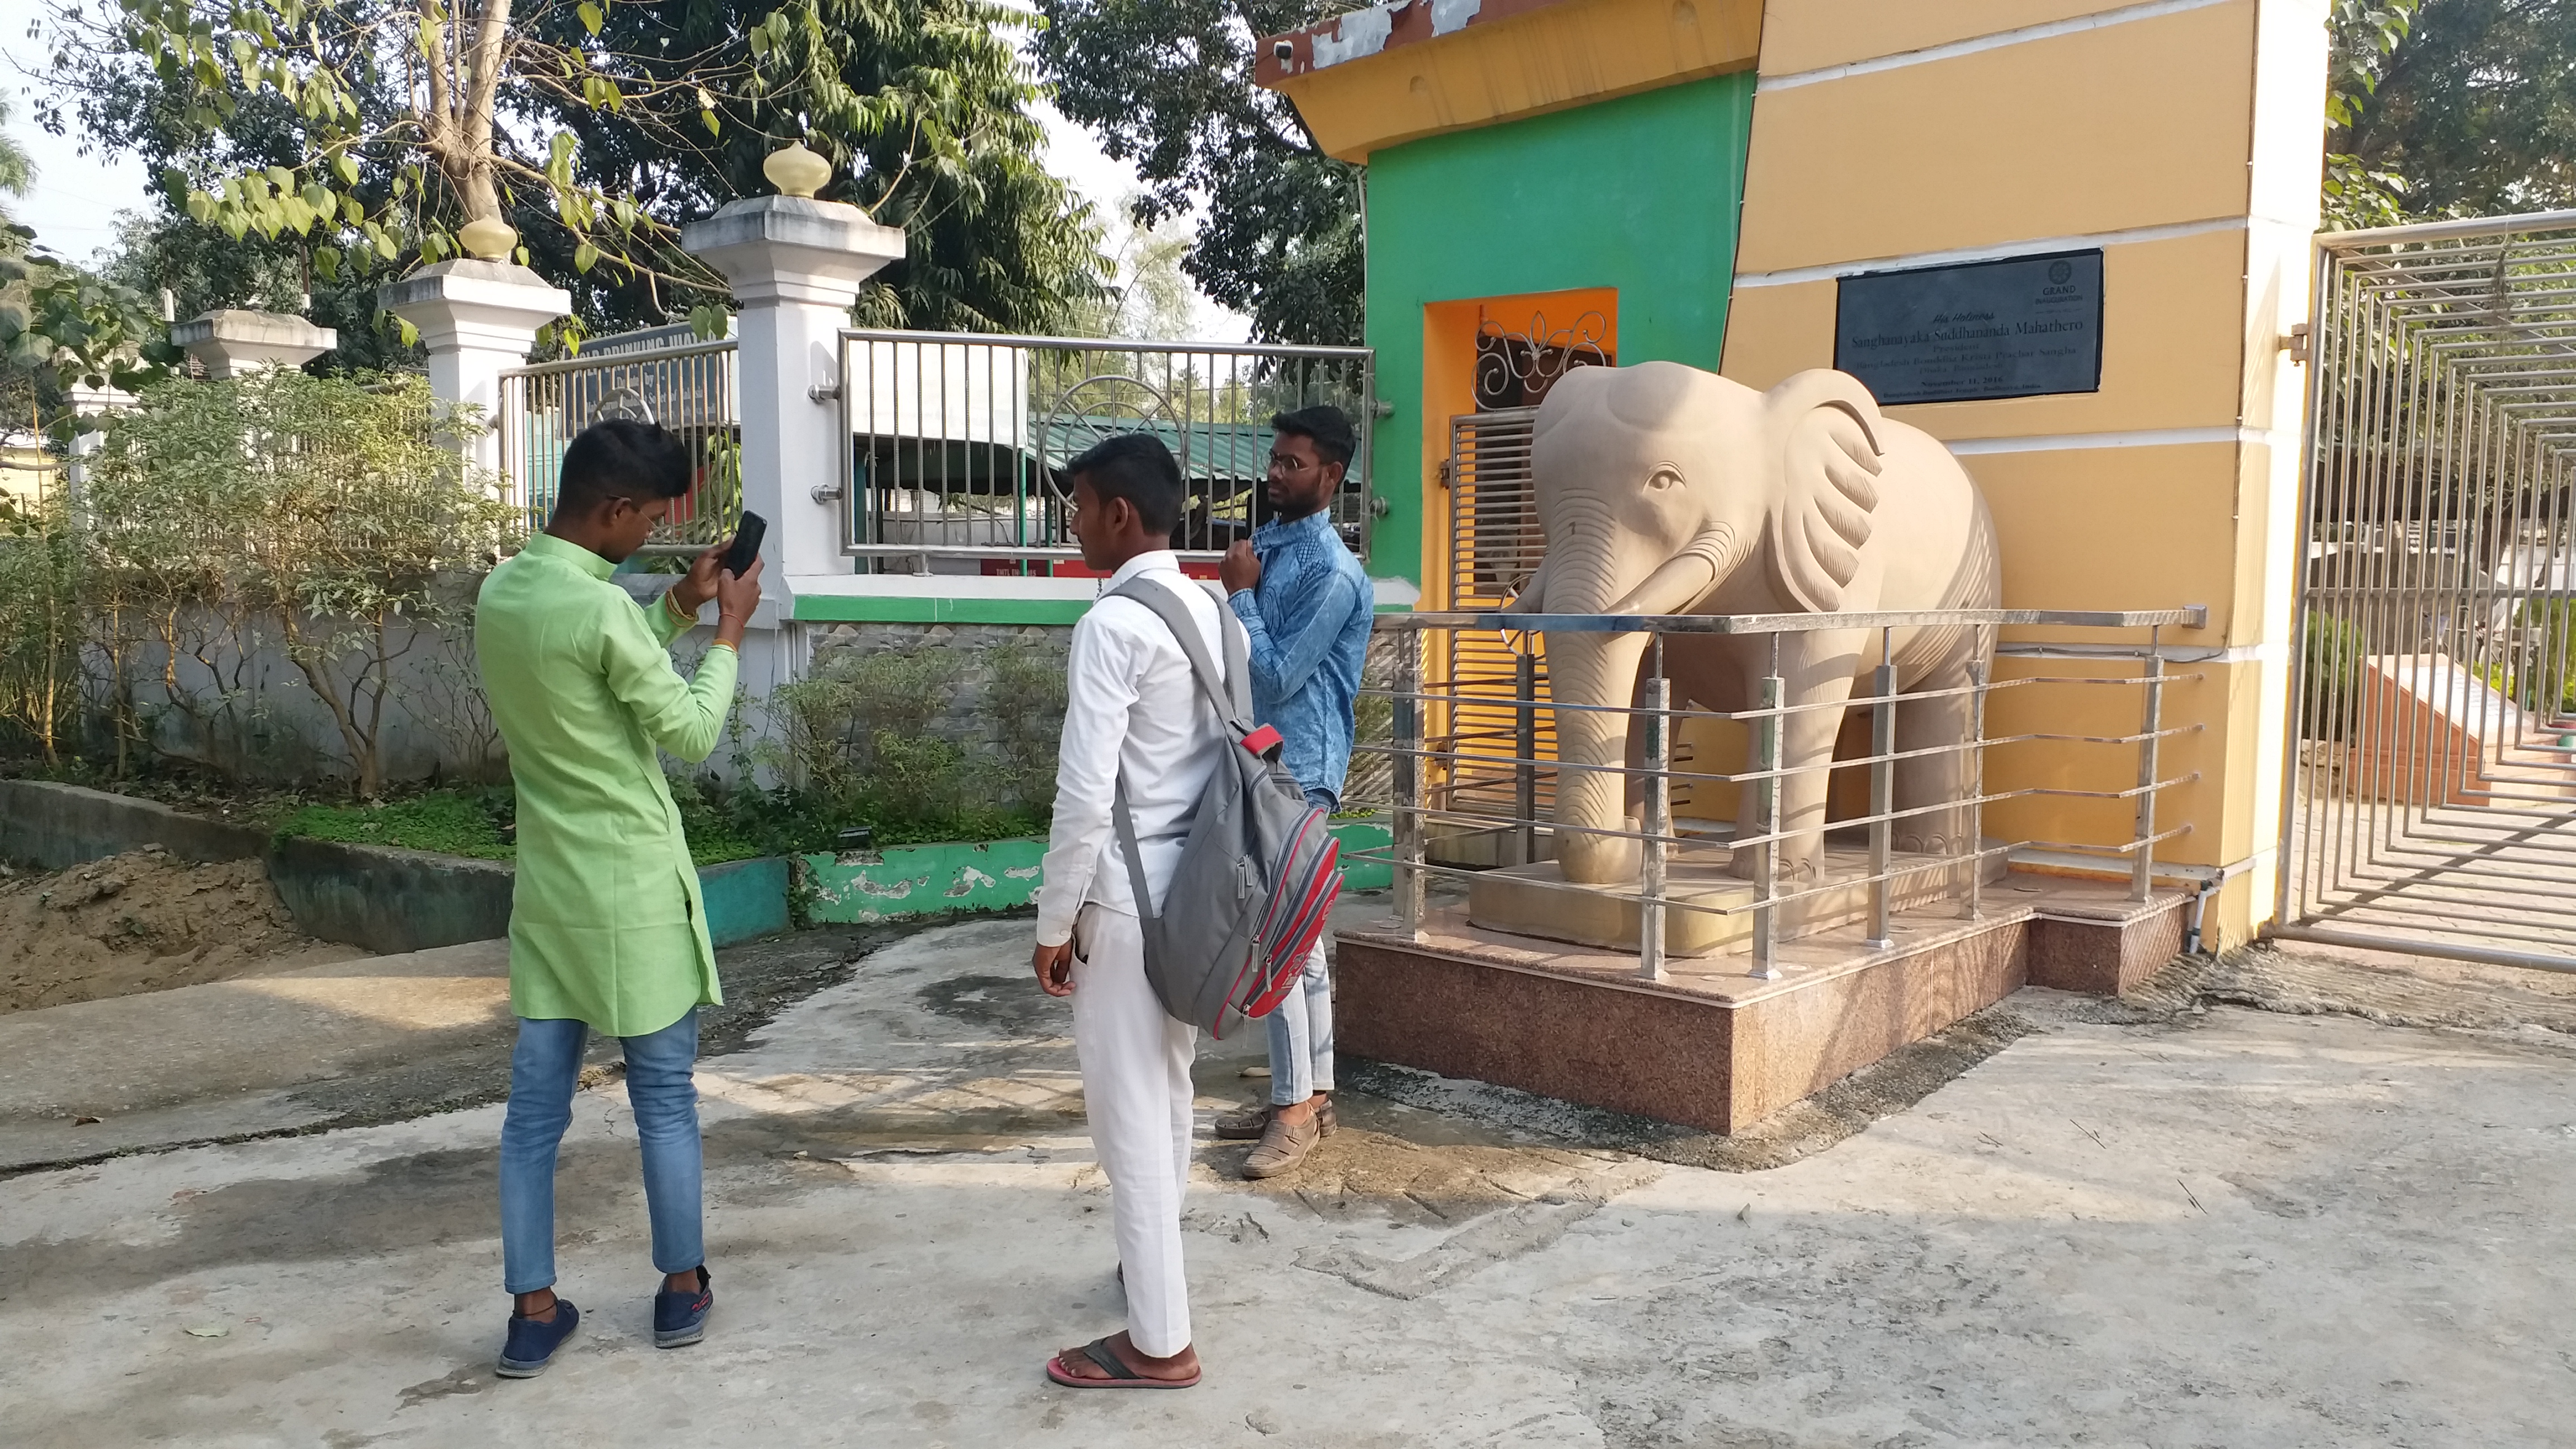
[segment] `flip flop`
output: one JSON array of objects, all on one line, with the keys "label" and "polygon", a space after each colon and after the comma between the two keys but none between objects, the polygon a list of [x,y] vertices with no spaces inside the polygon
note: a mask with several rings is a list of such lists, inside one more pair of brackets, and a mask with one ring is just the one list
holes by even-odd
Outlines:
[{"label": "flip flop", "polygon": [[1181,1389],[1194,1386],[1201,1378],[1197,1372],[1182,1381],[1146,1378],[1127,1365],[1110,1346],[1110,1338],[1104,1337],[1083,1346],[1079,1351],[1111,1377],[1105,1378],[1077,1376],[1065,1371],[1061,1355],[1051,1358],[1046,1365],[1047,1376],[1058,1385],[1076,1388],[1149,1389]]}]

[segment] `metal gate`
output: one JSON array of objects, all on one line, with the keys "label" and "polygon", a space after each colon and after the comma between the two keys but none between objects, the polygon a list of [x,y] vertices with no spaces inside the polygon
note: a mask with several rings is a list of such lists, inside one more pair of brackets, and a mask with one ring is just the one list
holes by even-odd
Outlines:
[{"label": "metal gate", "polygon": [[2576,533],[2576,211],[2320,236],[2306,440],[2305,532],[2277,934],[2291,938],[2576,971],[2576,659],[2570,652]]},{"label": "metal gate", "polygon": [[[1454,814],[1527,822],[1552,800],[1552,773],[1533,763],[1554,754],[1552,713],[1544,709],[1545,671],[1535,635],[1450,630],[1435,666],[1440,697],[1431,711],[1430,733],[1445,756],[1426,783],[1436,808]],[[1531,458],[1536,408],[1521,407],[1456,415],[1451,421],[1449,457],[1443,472],[1449,545],[1445,608],[1458,611],[1500,610],[1528,583],[1544,551],[1537,514]],[[1469,829],[1444,838],[1435,855],[1474,864],[1517,864],[1535,858],[1535,843],[1525,826],[1514,826],[1505,837]]]}]

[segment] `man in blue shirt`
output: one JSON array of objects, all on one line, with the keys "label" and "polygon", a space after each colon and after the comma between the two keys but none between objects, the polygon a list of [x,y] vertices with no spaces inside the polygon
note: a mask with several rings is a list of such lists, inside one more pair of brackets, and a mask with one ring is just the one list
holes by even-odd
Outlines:
[{"label": "man in blue shirt", "polygon": [[[1247,541],[1237,540],[1220,565],[1220,578],[1249,637],[1251,689],[1256,717],[1282,732],[1284,762],[1311,802],[1329,811],[1337,809],[1354,742],[1354,707],[1373,616],[1371,581],[1334,528],[1329,505],[1340,489],[1356,444],[1350,421],[1337,407],[1320,405],[1276,415],[1266,491],[1274,516]],[[1244,1176],[1259,1179],[1288,1171],[1337,1125],[1329,1097],[1334,1082],[1331,998],[1323,941],[1319,938],[1299,984],[1269,1018],[1270,1102],[1217,1119],[1216,1135],[1229,1140],[1260,1140],[1245,1163]]]}]

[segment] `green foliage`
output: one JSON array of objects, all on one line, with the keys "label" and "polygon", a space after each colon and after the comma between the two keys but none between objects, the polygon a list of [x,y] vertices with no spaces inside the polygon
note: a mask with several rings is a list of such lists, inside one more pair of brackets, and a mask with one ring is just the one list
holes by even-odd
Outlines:
[{"label": "green foliage", "polygon": [[514,859],[515,845],[507,831],[514,823],[514,802],[508,790],[477,792],[439,791],[381,804],[308,806],[289,817],[275,832],[279,838],[302,837],[334,842],[390,846],[488,860]]},{"label": "green foliage", "polygon": [[2361,631],[2321,612],[2309,612],[2302,641],[2305,658],[2301,703],[2302,739],[2349,742],[2356,726],[2365,644]]},{"label": "green foliage", "polygon": [[2394,213],[2410,218],[2531,212],[2576,205],[2576,37],[2576,7],[2559,0],[2336,0],[2332,11],[2334,68],[2329,113],[2327,209],[2330,225],[2384,224]]},{"label": "green foliage", "polygon": [[584,332],[704,316],[724,303],[722,279],[678,247],[678,227],[737,197],[770,192],[760,163],[797,135],[842,167],[825,198],[857,202],[908,234],[908,257],[880,276],[863,310],[868,320],[960,329],[1052,330],[1096,287],[1101,262],[1085,212],[1038,162],[1043,140],[1009,37],[1026,15],[986,0],[719,0],[685,6],[468,0],[118,0],[102,12],[58,2],[50,34],[61,84],[47,119],[146,160],[160,180],[159,250],[184,257],[213,237],[273,262],[291,257],[305,289],[321,299],[399,268],[460,255],[459,229],[469,218],[501,217],[520,233],[519,259],[571,284],[578,314],[553,340],[572,347]]},{"label": "green foliage", "polygon": [[1262,37],[1295,29],[1349,7],[1318,0],[1037,0],[1046,24],[1030,44],[1064,114],[1092,131],[1108,155],[1133,164],[1148,187],[1131,210],[1147,226],[1190,213],[1203,197],[1206,211],[1184,268],[1213,301],[1251,315],[1257,337],[1295,343],[1346,345],[1361,341],[1363,274],[1359,169],[1318,153],[1287,98],[1253,84],[1254,45]]},{"label": "green foliage", "polygon": [[34,749],[48,766],[59,766],[76,731],[80,704],[81,658],[80,553],[58,497],[31,510],[0,496],[0,722],[22,747]]},{"label": "green foliage", "polygon": [[[2329,14],[2329,87],[2326,118],[2330,134],[2352,128],[2379,87],[2390,56],[2407,37],[2422,0],[2333,0]],[[2321,198],[2322,224],[2331,231],[2397,225],[2407,220],[2408,181],[2397,172],[2334,149],[2331,139],[2325,159]]]},{"label": "green foliage", "polygon": [[2517,607],[2506,639],[2510,652],[2506,661],[2497,665],[2490,682],[2524,709],[2558,719],[2576,714],[2576,600],[2561,598],[2527,600]]},{"label": "green foliage", "polygon": [[[263,639],[280,647],[332,718],[354,785],[372,799],[383,785],[379,744],[396,660],[431,641],[454,609],[455,575],[488,569],[515,520],[450,444],[450,431],[474,421],[437,403],[423,378],[323,378],[273,370],[231,382],[180,382],[147,388],[135,409],[116,415],[92,464],[85,500],[87,601],[93,645],[109,660],[109,692],[120,741],[152,738],[133,703],[138,659],[159,657],[172,708],[220,708],[170,668],[182,652],[240,661]],[[138,634],[137,621],[148,621],[158,637]]]},{"label": "green foliage", "polygon": [[792,783],[738,809],[804,850],[833,849],[840,829],[866,824],[878,845],[1013,837],[1041,830],[1064,699],[1061,657],[1015,641],[984,651],[985,682],[970,710],[988,738],[984,749],[941,732],[940,721],[952,711],[970,659],[941,647],[836,656],[808,677],[775,690],[769,703],[785,740],[762,759]]},{"label": "green foliage", "polygon": [[1075,309],[1066,333],[1071,336],[1152,340],[1186,337],[1194,319],[1189,283],[1182,269],[1193,238],[1177,221],[1169,219],[1149,227],[1130,221],[1139,198],[1131,194],[1123,205],[1108,246],[1110,285]]}]

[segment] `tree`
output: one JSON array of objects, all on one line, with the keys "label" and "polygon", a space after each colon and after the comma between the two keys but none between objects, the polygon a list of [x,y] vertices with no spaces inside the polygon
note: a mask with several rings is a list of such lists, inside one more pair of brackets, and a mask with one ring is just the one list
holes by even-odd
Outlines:
[{"label": "tree", "polygon": [[984,0],[712,0],[682,5],[500,0],[116,0],[121,10],[90,19],[75,0],[58,0],[53,31],[61,86],[50,119],[154,162],[168,208],[238,244],[251,237],[292,247],[325,289],[355,263],[360,271],[455,256],[469,221],[504,219],[520,233],[519,256],[573,281],[580,316],[595,324],[659,323],[723,296],[721,279],[677,247],[678,228],[732,197],[766,191],[759,163],[793,135],[845,166],[834,192],[907,229],[916,252],[887,282],[875,312],[925,325],[1023,325],[1055,314],[1094,284],[1097,260],[1083,213],[1032,158],[1039,136],[1024,107],[1034,96],[1000,33],[1015,13]]},{"label": "tree", "polygon": [[1287,99],[1253,84],[1254,45],[1259,38],[1301,27],[1348,7],[1314,0],[1036,0],[1046,23],[1032,47],[1065,115],[1091,130],[1109,156],[1132,163],[1147,186],[1130,211],[1146,227],[1187,214],[1201,197],[1206,211],[1183,267],[1210,299],[1251,316],[1256,337],[1284,342],[1348,345],[1361,341],[1364,272],[1358,168],[1320,154]]},{"label": "tree", "polygon": [[[2415,216],[2505,214],[2576,206],[2576,7],[2563,0],[2421,0],[2420,6],[2383,0],[2384,9],[2411,11],[2411,25],[2397,27],[2373,86],[2345,113],[2329,117],[2337,129],[2329,146],[2377,175],[2401,179],[2404,209]],[[2339,0],[2338,13],[2355,6],[2356,0]]]},{"label": "tree", "polygon": [[[1098,290],[1104,263],[1089,210],[1037,161],[1044,133],[1028,112],[1038,97],[1008,38],[1029,24],[1026,12],[985,0],[711,0],[698,7],[623,5],[611,9],[598,39],[657,82],[707,67],[765,75],[775,101],[717,101],[717,135],[697,142],[685,166],[631,113],[550,101],[549,117],[577,139],[573,175],[585,185],[633,197],[640,208],[674,227],[738,196],[766,192],[761,166],[785,137],[797,135],[836,166],[823,198],[847,202],[907,234],[907,257],[873,278],[856,311],[868,325],[973,331],[1059,331]],[[593,286],[614,292],[596,310],[623,320],[662,320],[669,304],[651,273],[619,273]]]},{"label": "tree", "polygon": [[[1111,281],[1096,297],[1075,311],[1069,331],[1074,336],[1147,340],[1181,338],[1194,323],[1193,297],[1182,268],[1193,239],[1175,220],[1148,227],[1128,221],[1115,222],[1107,250]],[[1137,199],[1131,195],[1118,208],[1121,217],[1133,216]]]},{"label": "tree", "polygon": [[[35,233],[0,208],[0,349],[0,397],[5,397],[11,420],[53,405],[64,427],[77,422],[58,407],[63,388],[75,382],[132,386],[157,378],[176,357],[139,294],[73,265],[35,243]],[[33,182],[34,168],[25,151],[0,130],[0,193],[22,196]],[[0,126],[8,120],[7,104],[0,100]]]}]

